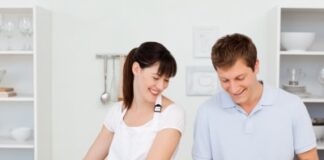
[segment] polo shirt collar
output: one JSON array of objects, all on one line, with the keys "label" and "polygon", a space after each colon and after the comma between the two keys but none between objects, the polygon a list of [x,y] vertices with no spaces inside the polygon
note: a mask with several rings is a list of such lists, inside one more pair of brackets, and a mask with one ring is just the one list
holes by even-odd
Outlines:
[{"label": "polo shirt collar", "polygon": [[[268,107],[274,106],[274,102],[276,93],[276,90],[275,89],[271,87],[267,84],[263,82],[263,88],[262,95],[260,100],[257,104],[257,106]],[[233,108],[238,105],[231,99],[227,92],[223,91],[220,93],[221,105],[224,108]]]}]

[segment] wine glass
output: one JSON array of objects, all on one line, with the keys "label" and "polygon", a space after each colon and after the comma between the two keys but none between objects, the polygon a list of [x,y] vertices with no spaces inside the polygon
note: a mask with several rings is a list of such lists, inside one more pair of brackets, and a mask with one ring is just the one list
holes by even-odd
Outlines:
[{"label": "wine glass", "polygon": [[[3,24],[3,16],[0,12],[0,33],[1,35]],[[3,49],[1,44],[1,51]],[[0,36],[0,38],[1,38],[1,37]]]},{"label": "wine glass", "polygon": [[318,77],[319,82],[322,87],[322,93],[324,96],[324,68],[322,68],[319,74],[319,79]]},{"label": "wine glass", "polygon": [[32,48],[32,41],[33,29],[32,22],[31,18],[27,18],[27,22],[29,27],[28,26],[27,34],[28,42],[27,45],[28,43],[27,48],[29,50],[33,49]]},{"label": "wine glass", "polygon": [[3,25],[2,29],[3,31],[5,36],[6,36],[8,43],[7,50],[11,50],[12,49],[11,47],[11,43],[10,43],[12,38],[14,34],[14,32],[15,26],[13,21],[10,20],[6,21]]},{"label": "wine glass", "polygon": [[28,42],[29,37],[31,37],[32,31],[32,26],[31,21],[30,19],[26,17],[22,17],[19,22],[19,30],[22,35],[24,40],[23,49],[23,50],[27,50],[31,49],[31,48]]},{"label": "wine glass", "polygon": [[0,34],[2,30],[3,21],[3,17],[1,13],[0,14]]}]

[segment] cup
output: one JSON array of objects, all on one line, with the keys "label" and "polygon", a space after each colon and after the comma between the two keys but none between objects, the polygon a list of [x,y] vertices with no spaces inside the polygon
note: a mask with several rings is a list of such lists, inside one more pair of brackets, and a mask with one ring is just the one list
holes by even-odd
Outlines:
[{"label": "cup", "polygon": [[28,127],[17,127],[19,128],[14,128],[11,132],[11,137],[15,140],[19,142],[24,142],[30,138],[32,133],[32,129]]},{"label": "cup", "polygon": [[320,72],[320,77],[323,81],[324,79],[324,68],[322,68]]},{"label": "cup", "polygon": [[0,69],[0,83],[4,77],[6,73],[6,70],[1,68]]}]

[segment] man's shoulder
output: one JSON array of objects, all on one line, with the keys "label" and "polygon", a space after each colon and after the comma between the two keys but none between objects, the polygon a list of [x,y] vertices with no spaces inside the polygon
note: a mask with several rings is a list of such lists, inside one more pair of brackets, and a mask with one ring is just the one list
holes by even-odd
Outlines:
[{"label": "man's shoulder", "polygon": [[290,111],[298,106],[302,106],[303,103],[300,97],[296,95],[286,91],[278,87],[271,87],[271,91],[268,93],[272,94],[273,99],[273,103],[275,106],[279,106],[280,109],[284,109],[285,108],[289,110]]},{"label": "man's shoulder", "polygon": [[270,86],[271,85],[264,85],[268,88],[267,89],[268,94],[272,94],[272,97],[273,95],[275,101],[280,101],[278,102],[285,101],[298,101],[300,98],[294,94],[293,94],[282,89],[282,88]]}]

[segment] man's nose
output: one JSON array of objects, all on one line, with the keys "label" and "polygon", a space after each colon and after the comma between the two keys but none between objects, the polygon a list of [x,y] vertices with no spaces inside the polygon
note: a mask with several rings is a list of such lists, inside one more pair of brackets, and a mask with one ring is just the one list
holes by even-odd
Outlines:
[{"label": "man's nose", "polygon": [[229,91],[232,93],[236,93],[238,89],[238,86],[236,82],[230,82],[229,87]]}]

